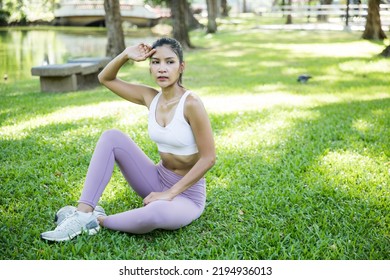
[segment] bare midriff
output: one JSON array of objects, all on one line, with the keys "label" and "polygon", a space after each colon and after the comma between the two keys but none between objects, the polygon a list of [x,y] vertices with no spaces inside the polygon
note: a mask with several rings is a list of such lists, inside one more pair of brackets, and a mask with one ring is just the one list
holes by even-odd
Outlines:
[{"label": "bare midriff", "polygon": [[198,153],[191,155],[175,155],[173,154],[160,152],[160,156],[164,167],[174,172],[179,175],[183,176],[187,174],[190,169],[195,165],[199,158],[199,154]]}]

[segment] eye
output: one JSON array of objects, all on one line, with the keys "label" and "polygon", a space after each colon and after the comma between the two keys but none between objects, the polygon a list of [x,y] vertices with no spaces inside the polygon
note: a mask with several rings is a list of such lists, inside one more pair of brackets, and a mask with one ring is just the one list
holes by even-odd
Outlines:
[{"label": "eye", "polygon": [[171,60],[166,62],[169,64],[174,64],[176,62],[172,60]]},{"label": "eye", "polygon": [[154,64],[158,64],[160,62],[158,60],[154,60],[150,63]]}]

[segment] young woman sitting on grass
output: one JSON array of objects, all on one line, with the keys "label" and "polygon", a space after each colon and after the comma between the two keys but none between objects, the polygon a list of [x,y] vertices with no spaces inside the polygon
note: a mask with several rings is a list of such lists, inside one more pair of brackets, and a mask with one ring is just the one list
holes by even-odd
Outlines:
[{"label": "young woman sitting on grass", "polygon": [[[169,38],[161,38],[152,45],[142,44],[128,47],[105,67],[99,75],[99,81],[116,94],[131,102],[145,106],[149,109],[148,130],[150,137],[157,145],[161,159],[158,164],[153,163],[128,136],[117,130],[108,130],[102,134],[97,144],[89,166],[83,190],[77,206],[65,206],[56,213],[57,227],[52,231],[42,233],[41,238],[52,241],[60,241],[69,240],[85,231],[91,235],[97,233],[101,226],[114,230],[136,234],[148,233],[156,229],[174,230],[186,226],[199,217],[204,212],[206,196],[204,175],[215,163],[215,150],[212,130],[207,113],[199,97],[182,86],[182,75],[185,67],[181,45],[176,40]],[[143,198],[143,207],[116,214],[107,216],[102,208],[97,204],[112,175],[115,162],[134,191]],[[128,83],[117,78],[117,73],[128,60],[143,61],[150,58],[150,72],[159,87],[160,91],[148,86]]]}]

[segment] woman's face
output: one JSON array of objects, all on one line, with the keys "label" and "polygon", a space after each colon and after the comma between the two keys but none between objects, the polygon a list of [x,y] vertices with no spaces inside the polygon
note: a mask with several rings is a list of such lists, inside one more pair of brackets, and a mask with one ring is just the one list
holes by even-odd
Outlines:
[{"label": "woman's face", "polygon": [[165,88],[176,84],[179,79],[180,75],[184,69],[184,63],[180,63],[178,56],[174,53],[170,47],[166,45],[164,45],[156,48],[156,52],[152,56],[150,62],[150,70],[152,75],[156,82],[161,88]]}]

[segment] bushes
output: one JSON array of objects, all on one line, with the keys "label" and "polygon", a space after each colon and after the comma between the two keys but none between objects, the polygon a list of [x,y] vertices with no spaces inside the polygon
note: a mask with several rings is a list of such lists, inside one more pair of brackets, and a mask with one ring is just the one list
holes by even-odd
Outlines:
[{"label": "bushes", "polygon": [[10,14],[8,11],[2,10],[0,8],[0,26],[6,26],[8,23],[8,21]]}]

